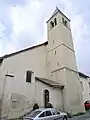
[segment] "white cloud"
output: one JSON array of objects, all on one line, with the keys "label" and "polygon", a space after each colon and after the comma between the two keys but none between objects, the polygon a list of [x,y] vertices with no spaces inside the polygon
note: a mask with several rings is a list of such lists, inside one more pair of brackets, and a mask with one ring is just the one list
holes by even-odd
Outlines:
[{"label": "white cloud", "polygon": [[0,22],[0,53],[2,56],[2,50],[4,53],[4,46],[2,46],[2,43],[4,43],[5,37],[3,31],[6,29],[4,25]]},{"label": "white cloud", "polygon": [[[35,0],[34,2],[29,2],[27,3],[23,6],[11,6],[9,10],[10,13],[9,16],[12,23],[12,29],[13,29],[11,34],[10,36],[10,40],[8,40],[5,50],[5,52],[2,48],[2,53],[6,54],[5,53],[6,50],[6,53],[10,53],[16,51],[18,49],[22,49],[20,48],[24,47],[35,44],[39,41],[41,41],[38,39],[42,39],[43,36],[41,36],[42,33],[41,32],[40,25],[43,26],[43,23],[44,22],[40,23],[40,19],[42,20],[41,18],[42,16],[40,14],[41,11],[41,9],[40,8],[42,3],[39,3],[39,2]],[[2,30],[1,33],[3,33]],[[40,16],[39,18],[39,14]],[[27,37],[28,35],[28,39]],[[43,30],[44,32],[44,29]]]},{"label": "white cloud", "polygon": [[[47,37],[46,22],[48,18],[51,14],[51,12],[50,8],[51,8],[52,10],[54,4],[52,1],[52,6],[50,7],[49,8],[48,3],[50,3],[46,0],[47,1],[33,0],[30,1],[28,0],[24,6],[18,6],[20,5],[15,6],[11,6],[9,10],[10,12],[9,16],[11,20],[12,24],[12,28],[13,30],[10,36],[11,39],[10,42],[8,42],[6,49],[6,50],[9,54],[11,50],[12,52],[16,50],[17,49],[21,49],[22,47],[26,47],[27,45],[27,47],[34,44],[40,44],[38,43],[48,40],[46,39]],[[26,36],[27,40],[25,39],[24,41],[23,37],[24,39]],[[14,46],[14,48],[12,47],[9,46]],[[26,35],[28,35],[28,39],[27,37]],[[7,49],[10,48],[12,49]]]}]

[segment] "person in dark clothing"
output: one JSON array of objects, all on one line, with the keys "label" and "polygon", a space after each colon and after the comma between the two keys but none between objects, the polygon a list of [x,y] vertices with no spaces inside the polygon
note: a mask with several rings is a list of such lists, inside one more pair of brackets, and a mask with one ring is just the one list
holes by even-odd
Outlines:
[{"label": "person in dark clothing", "polygon": [[39,107],[37,103],[35,103],[33,107],[33,110],[39,109]]}]

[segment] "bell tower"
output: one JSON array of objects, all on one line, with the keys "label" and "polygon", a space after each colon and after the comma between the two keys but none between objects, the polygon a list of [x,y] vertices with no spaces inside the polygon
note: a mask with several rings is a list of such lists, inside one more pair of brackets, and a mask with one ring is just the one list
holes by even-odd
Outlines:
[{"label": "bell tower", "polygon": [[75,53],[73,45],[71,30],[70,25],[70,21],[57,7],[54,12],[50,18],[47,22],[47,26],[48,44],[47,48],[48,50],[48,68],[50,80],[51,79],[59,82],[65,86],[63,91],[64,101],[64,109],[69,112],[76,113],[80,112],[84,112],[83,99],[80,85],[79,76],[77,69],[76,61],[75,57]]}]

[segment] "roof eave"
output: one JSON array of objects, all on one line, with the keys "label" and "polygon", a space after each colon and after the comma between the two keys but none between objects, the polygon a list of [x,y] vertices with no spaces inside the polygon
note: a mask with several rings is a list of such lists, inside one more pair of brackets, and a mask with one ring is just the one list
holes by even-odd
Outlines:
[{"label": "roof eave", "polygon": [[37,47],[39,47],[45,45],[45,47],[48,43],[48,41],[44,42],[44,43],[33,46],[30,47],[16,52],[4,55],[3,57],[0,57],[2,59],[4,59],[12,56],[26,51],[33,49]]},{"label": "roof eave", "polygon": [[41,80],[37,77],[35,77],[35,79],[45,84],[50,86],[51,87],[55,88],[59,88],[63,89],[65,87],[62,85],[58,85],[50,84]]}]

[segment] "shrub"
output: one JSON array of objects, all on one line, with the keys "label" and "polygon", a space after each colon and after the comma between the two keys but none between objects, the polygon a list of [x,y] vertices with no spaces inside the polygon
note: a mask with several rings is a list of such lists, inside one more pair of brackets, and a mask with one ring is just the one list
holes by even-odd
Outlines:
[{"label": "shrub", "polygon": [[36,102],[33,107],[33,110],[39,109],[39,106]]},{"label": "shrub", "polygon": [[68,113],[67,114],[68,118],[71,118],[72,117],[71,113],[66,112]]},{"label": "shrub", "polygon": [[53,105],[51,103],[47,103],[46,109],[47,108],[53,108]]}]

